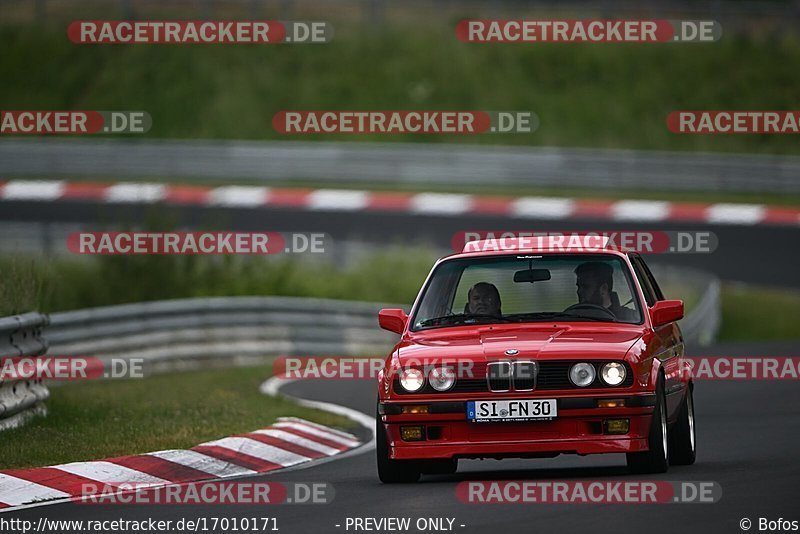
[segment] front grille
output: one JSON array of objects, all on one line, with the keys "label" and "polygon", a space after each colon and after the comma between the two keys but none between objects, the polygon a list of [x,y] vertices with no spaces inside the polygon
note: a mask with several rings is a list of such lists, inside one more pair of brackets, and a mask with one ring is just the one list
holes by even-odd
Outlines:
[{"label": "front grille", "polygon": [[489,362],[487,366],[486,376],[488,389],[493,392],[508,392],[511,388],[511,369],[512,367],[510,362]]},{"label": "front grille", "polygon": [[[572,384],[569,378],[569,370],[574,364],[584,360],[566,361],[516,362],[514,373],[507,362],[490,362],[487,366],[484,376],[480,376],[481,369],[475,369],[476,375],[471,378],[458,378],[453,388],[445,393],[479,393],[484,392],[499,393],[511,390],[511,378],[513,374],[514,390],[526,390],[530,384],[519,379],[525,376],[523,367],[516,368],[522,363],[531,363],[535,365],[533,387],[534,391],[549,390],[619,389],[630,387],[633,383],[633,374],[629,365],[624,363],[627,372],[625,380],[620,386],[612,387],[603,383],[599,376],[601,367],[608,361],[590,362],[595,368],[597,376],[594,383],[584,388],[580,388]],[[505,367],[507,376],[497,370],[493,379],[487,375],[494,364],[507,363]],[[410,394],[399,385],[399,378],[395,378],[393,386],[396,393],[404,395]],[[439,394],[427,384],[416,394]]]},{"label": "front grille", "polygon": [[515,361],[513,364],[513,389],[516,391],[531,391],[536,388],[538,371],[538,366],[536,362],[528,361]]}]

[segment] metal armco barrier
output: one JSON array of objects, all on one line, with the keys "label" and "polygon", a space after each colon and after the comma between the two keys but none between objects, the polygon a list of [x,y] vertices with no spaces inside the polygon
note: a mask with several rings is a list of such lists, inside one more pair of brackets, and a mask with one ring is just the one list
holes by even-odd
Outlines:
[{"label": "metal armco barrier", "polygon": [[146,372],[160,372],[192,368],[204,365],[240,365],[264,362],[276,355],[371,355],[385,353],[391,346],[394,335],[378,329],[376,315],[382,304],[320,299],[281,297],[221,297],[161,301],[88,309],[52,314],[47,334],[52,353],[91,356],[101,358],[143,358],[146,362]]},{"label": "metal armco barrier", "polygon": [[720,294],[721,284],[718,278],[709,277],[707,288],[696,305],[680,324],[686,343],[691,347],[696,345],[705,346],[710,344],[715,340],[721,324],[721,309]]},{"label": "metal armco barrier", "polygon": [[[4,380],[0,379],[0,430],[17,427],[35,415],[45,413],[44,401],[49,397],[48,387],[39,380]],[[46,353],[48,346],[42,335],[43,329],[48,323],[48,316],[35,312],[0,318],[0,357],[36,357]]]},{"label": "metal armco barrier", "polygon": [[[721,303],[720,298],[721,282],[716,276],[703,271],[658,264],[651,264],[650,266],[657,280],[662,281],[662,290],[669,280],[669,287],[684,287],[694,295],[699,295],[698,299],[685,316],[679,323],[684,337],[685,343],[689,351],[695,350],[699,346],[706,346],[714,342],[721,324]],[[665,295],[666,298],[685,298],[680,295]]]},{"label": "metal armco barrier", "polygon": [[484,186],[490,182],[495,186],[586,187],[605,189],[799,192],[800,188],[800,156],[697,154],[682,152],[558,148],[552,147],[516,147],[444,144],[394,143],[212,141],[48,140],[0,140],[0,176],[73,177],[167,178],[181,180],[199,178],[233,181],[244,178],[258,180],[268,185],[277,181],[299,180],[338,183],[461,186],[465,185]]}]

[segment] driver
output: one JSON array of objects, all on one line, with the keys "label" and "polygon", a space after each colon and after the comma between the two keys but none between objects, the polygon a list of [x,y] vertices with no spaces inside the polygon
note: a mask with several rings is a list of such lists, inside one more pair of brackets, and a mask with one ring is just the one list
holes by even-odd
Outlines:
[{"label": "driver", "polygon": [[619,320],[627,321],[635,319],[635,312],[628,308],[621,306],[616,299],[612,299],[613,291],[613,267],[606,263],[594,261],[580,264],[575,270],[578,301],[582,304],[591,304],[605,308]]},{"label": "driver", "polygon": [[478,282],[468,290],[468,301],[465,307],[465,313],[476,315],[484,315],[501,316],[501,302],[499,292],[495,285],[487,282]]}]

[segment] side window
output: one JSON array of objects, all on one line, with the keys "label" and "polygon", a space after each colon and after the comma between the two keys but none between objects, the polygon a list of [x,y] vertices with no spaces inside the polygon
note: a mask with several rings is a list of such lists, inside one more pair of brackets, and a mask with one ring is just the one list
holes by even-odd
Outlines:
[{"label": "side window", "polygon": [[648,307],[652,307],[656,301],[656,295],[651,285],[646,273],[643,268],[642,265],[638,259],[637,255],[629,254],[630,259],[636,276],[644,294]]},{"label": "side window", "polygon": [[637,255],[636,259],[637,259],[641,266],[648,279],[656,297],[658,301],[665,300],[663,293],[657,283],[652,273],[649,268],[646,264],[642,257]]}]

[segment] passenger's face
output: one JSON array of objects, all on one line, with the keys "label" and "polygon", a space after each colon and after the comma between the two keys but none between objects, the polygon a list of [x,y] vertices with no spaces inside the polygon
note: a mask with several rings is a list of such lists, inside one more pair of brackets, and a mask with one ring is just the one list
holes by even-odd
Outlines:
[{"label": "passenger's face", "polygon": [[597,305],[603,305],[603,298],[601,294],[599,284],[592,277],[584,276],[579,276],[576,283],[578,300],[579,303],[585,303]]},{"label": "passenger's face", "polygon": [[495,315],[499,314],[499,303],[493,292],[485,289],[473,289],[469,295],[469,311],[473,314],[484,314]]}]

